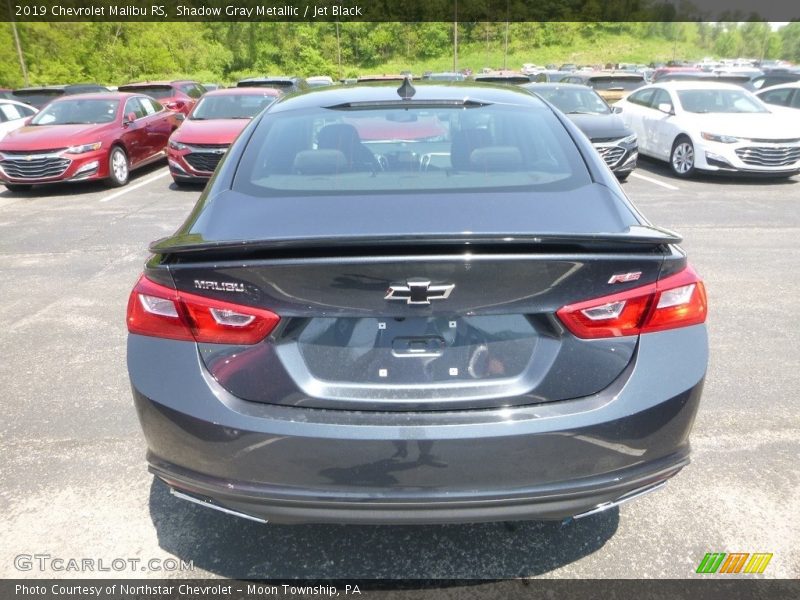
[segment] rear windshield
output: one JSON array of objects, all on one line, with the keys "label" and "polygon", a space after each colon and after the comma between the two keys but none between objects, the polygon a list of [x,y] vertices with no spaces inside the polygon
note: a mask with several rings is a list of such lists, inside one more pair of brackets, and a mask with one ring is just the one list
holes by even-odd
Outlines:
[{"label": "rear windshield", "polygon": [[530,82],[530,78],[526,76],[500,76],[483,75],[475,77],[475,82],[488,83],[495,83],[516,85],[528,83]]},{"label": "rear windshield", "polygon": [[473,191],[495,189],[571,189],[590,183],[588,172],[574,143],[553,113],[547,109],[498,106],[429,108],[404,106],[364,110],[338,110],[321,108],[266,114],[245,151],[238,169],[234,187],[251,195],[262,196],[312,193],[316,195],[355,192]]},{"label": "rear windshield", "polygon": [[275,96],[267,96],[260,94],[250,94],[248,95],[230,95],[208,96],[202,98],[190,116],[190,120],[227,119],[249,119],[257,114],[275,100]]},{"label": "rear windshield", "polygon": [[174,97],[175,92],[171,86],[158,85],[160,86],[121,86],[119,89],[120,92],[132,92],[147,95],[158,100]]},{"label": "rear windshield", "polygon": [[54,99],[64,95],[64,90],[58,90],[24,91],[21,90],[12,92],[13,99],[35,107],[41,107],[48,103]]},{"label": "rear windshield", "polygon": [[285,90],[294,87],[294,82],[289,80],[253,80],[251,81],[245,80],[237,83],[237,87],[270,87]]},{"label": "rear windshield", "polygon": [[596,90],[618,90],[631,91],[643,86],[644,82],[643,77],[623,77],[594,77],[589,80],[589,85]]}]

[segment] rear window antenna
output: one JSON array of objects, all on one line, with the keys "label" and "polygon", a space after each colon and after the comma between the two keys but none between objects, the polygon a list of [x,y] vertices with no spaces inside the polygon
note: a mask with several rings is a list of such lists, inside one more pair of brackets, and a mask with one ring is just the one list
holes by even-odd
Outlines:
[{"label": "rear window antenna", "polygon": [[398,95],[404,100],[409,100],[415,95],[416,91],[411,82],[411,77],[406,76],[401,86],[397,90]]}]

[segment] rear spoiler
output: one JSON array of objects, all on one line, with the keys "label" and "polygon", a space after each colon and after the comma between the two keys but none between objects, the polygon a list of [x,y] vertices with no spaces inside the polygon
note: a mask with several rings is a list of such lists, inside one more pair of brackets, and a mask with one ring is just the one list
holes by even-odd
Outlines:
[{"label": "rear spoiler", "polygon": [[153,254],[226,253],[261,251],[277,251],[310,250],[325,248],[355,248],[385,245],[397,248],[405,247],[412,248],[439,246],[460,246],[470,247],[492,245],[499,249],[537,248],[552,246],[579,246],[588,249],[599,247],[657,246],[681,243],[682,237],[675,232],[649,225],[638,225],[619,233],[553,233],[531,234],[470,234],[374,235],[338,237],[334,236],[306,238],[278,238],[259,240],[203,240],[199,234],[181,234],[155,241],[148,247]]}]

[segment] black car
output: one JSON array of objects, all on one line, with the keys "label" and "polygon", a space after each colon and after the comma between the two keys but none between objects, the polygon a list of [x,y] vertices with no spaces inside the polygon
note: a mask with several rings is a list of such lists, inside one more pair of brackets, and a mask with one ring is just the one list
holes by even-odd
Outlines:
[{"label": "black car", "polygon": [[751,78],[746,84],[747,90],[756,91],[778,85],[800,81],[800,69],[773,69]]},{"label": "black car", "polygon": [[136,409],[146,437],[150,470],[181,499],[262,522],[428,523],[585,517],[660,488],[689,462],[689,435],[699,403],[707,364],[706,298],[702,282],[688,263],[678,235],[650,224],[635,208],[586,137],[558,110],[521,87],[450,83],[413,86],[405,83],[338,86],[282,97],[253,119],[229,149],[187,220],[174,235],[150,245],[153,255],[128,299],[128,367]]},{"label": "black car", "polygon": [[263,77],[256,77],[243,79],[237,82],[236,87],[269,87],[279,89],[287,94],[293,92],[305,90],[309,87],[303,78],[295,76],[265,76]]},{"label": "black car", "polygon": [[10,99],[19,101],[39,109],[43,107],[53,100],[66,95],[72,95],[88,93],[109,92],[108,88],[99,84],[87,83],[82,84],[58,85],[50,86],[30,87],[17,89],[11,92]]},{"label": "black car", "polygon": [[533,83],[521,86],[537,94],[554,105],[573,121],[590,140],[603,159],[619,180],[624,181],[636,167],[638,156],[637,136],[594,90],[585,86],[574,84],[541,84]]}]

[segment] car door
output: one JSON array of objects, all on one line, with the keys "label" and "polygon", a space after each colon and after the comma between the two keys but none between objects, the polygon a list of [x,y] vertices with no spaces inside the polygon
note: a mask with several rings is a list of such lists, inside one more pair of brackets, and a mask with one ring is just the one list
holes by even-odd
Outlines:
[{"label": "car door", "polygon": [[187,105],[186,115],[193,108],[197,101],[203,94],[203,90],[197,85],[189,83],[190,84],[183,84],[177,87],[189,97],[186,101]]},{"label": "car door", "polygon": [[[145,118],[146,114],[138,97],[128,98],[125,104],[123,115],[123,128],[122,139],[127,149],[130,165],[134,166],[140,163],[151,154]],[[133,120],[129,119],[133,116]]]},{"label": "car door", "polygon": [[148,139],[147,146],[149,150],[148,158],[165,152],[168,140],[174,128],[174,114],[164,109],[162,105],[151,98],[143,97],[139,99],[146,114],[145,118],[147,135]]},{"label": "car door", "polygon": [[620,115],[624,123],[636,133],[638,141],[639,152],[646,154],[650,154],[649,142],[645,128],[645,117],[649,109],[650,100],[654,93],[654,88],[638,90],[622,101],[623,112]]},{"label": "car door", "polygon": [[[677,128],[675,124],[674,110],[675,110],[673,99],[668,91],[658,87],[651,98],[646,120],[645,130],[649,140],[650,149],[654,156],[667,159],[671,153],[672,145],[677,134]],[[661,105],[668,105],[670,113],[665,112],[660,109]]]},{"label": "car door", "polygon": [[794,88],[792,96],[789,106],[795,109],[800,109],[800,89]]}]

